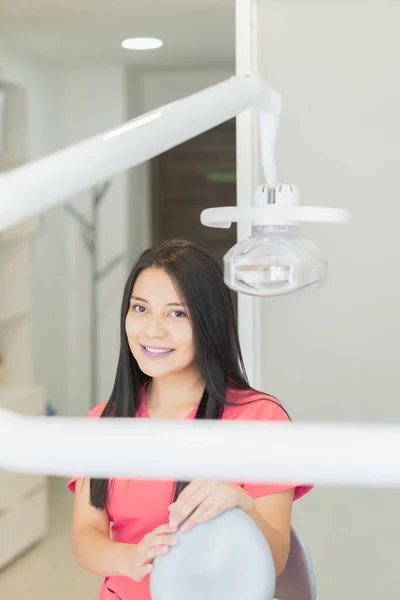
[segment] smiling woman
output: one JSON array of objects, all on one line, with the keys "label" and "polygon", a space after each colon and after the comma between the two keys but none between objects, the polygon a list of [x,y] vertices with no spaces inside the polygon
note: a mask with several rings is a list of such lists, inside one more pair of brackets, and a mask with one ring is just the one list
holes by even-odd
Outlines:
[{"label": "smiling woman", "polygon": [[[178,240],[163,243],[142,253],[132,270],[125,287],[121,313],[121,347],[114,387],[108,403],[99,405],[89,413],[91,418],[110,417],[172,419],[209,419],[271,421],[289,419],[277,399],[252,389],[248,384],[239,343],[231,295],[224,283],[221,266],[213,256],[195,244]],[[184,482],[128,480],[82,480],[77,486],[78,476],[69,481],[69,489],[76,494],[73,528],[73,546],[76,559],[82,567],[105,578],[99,599],[150,600],[149,578],[155,557],[168,553],[179,542],[175,532],[185,533],[233,508],[239,508],[252,519],[269,544],[277,575],[283,571],[288,558],[292,503],[311,488],[294,484],[278,485],[222,481],[214,482],[200,481]],[[112,522],[112,541],[108,536]]]},{"label": "smiling woman", "polygon": [[138,276],[133,289],[130,308],[126,317],[126,331],[129,345],[132,353],[142,371],[152,378],[184,371],[185,368],[193,368],[194,359],[193,334],[188,311],[169,275],[164,271],[158,268],[148,268]]}]

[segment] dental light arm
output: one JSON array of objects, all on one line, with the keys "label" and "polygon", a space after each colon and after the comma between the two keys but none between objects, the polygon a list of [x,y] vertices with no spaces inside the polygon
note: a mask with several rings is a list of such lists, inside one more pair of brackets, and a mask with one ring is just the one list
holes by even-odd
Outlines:
[{"label": "dental light arm", "polygon": [[279,97],[263,79],[249,75],[245,77],[233,77],[216,85],[150,112],[112,130],[79,143],[1,175],[0,180],[0,232],[5,230],[62,202],[101,181],[105,181],[116,174],[151,159],[159,154],[236,116],[246,109],[272,103],[279,108]]},{"label": "dental light arm", "polygon": [[[270,190],[275,190],[278,184],[278,171],[276,163],[276,145],[280,120],[281,110],[281,103],[280,96],[275,92],[273,97],[269,97],[269,102],[264,101],[264,107],[259,109],[258,119],[259,121],[260,139],[261,161],[264,173],[265,181]],[[272,108],[268,111],[268,105]]]}]

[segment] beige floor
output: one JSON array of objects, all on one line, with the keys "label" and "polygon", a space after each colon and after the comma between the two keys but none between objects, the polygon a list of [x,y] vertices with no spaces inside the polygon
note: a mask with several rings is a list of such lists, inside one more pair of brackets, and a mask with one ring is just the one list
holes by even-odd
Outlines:
[{"label": "beige floor", "polygon": [[50,530],[47,538],[24,555],[0,573],[0,600],[96,600],[101,583],[101,579],[83,571],[75,564],[70,545],[70,532],[72,512],[73,498],[66,490],[64,480],[50,480],[50,513],[49,524]]}]

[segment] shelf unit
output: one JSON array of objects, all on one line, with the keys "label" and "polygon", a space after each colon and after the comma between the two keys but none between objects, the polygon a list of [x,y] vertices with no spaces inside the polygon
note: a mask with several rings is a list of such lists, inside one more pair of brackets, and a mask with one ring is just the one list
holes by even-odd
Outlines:
[{"label": "shelf unit", "polygon": [[[45,401],[44,390],[34,384],[31,266],[32,249],[31,245],[33,226],[28,222],[0,234],[0,351],[2,359],[2,379],[0,383],[0,406],[24,415],[40,415],[44,413]],[[0,470],[0,570],[47,534],[47,478],[8,472]],[[4,172],[27,163],[27,102],[25,90],[20,86],[0,81],[0,93],[3,97],[4,103],[0,125],[0,178]]]}]

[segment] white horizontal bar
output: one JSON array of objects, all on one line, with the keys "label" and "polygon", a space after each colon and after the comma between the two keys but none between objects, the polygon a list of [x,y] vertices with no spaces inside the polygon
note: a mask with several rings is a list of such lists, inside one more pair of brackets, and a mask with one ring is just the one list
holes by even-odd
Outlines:
[{"label": "white horizontal bar", "polygon": [[248,76],[232,78],[180,100],[150,112],[108,132],[89,139],[1,175],[0,180],[0,232],[38,214],[80,192],[125,170],[133,167],[211,128],[236,116],[264,97],[264,104],[270,95],[270,88],[261,78]]},{"label": "white horizontal bar", "polygon": [[221,207],[204,209],[201,214],[200,218],[202,225],[217,228],[230,228],[233,222],[252,221],[258,220],[262,216],[261,208],[256,206],[245,208],[233,206]]},{"label": "white horizontal bar", "polygon": [[77,475],[99,477],[181,480],[189,480],[194,478],[221,479],[232,481],[285,483],[314,483],[320,485],[368,486],[400,486],[400,427],[384,425],[331,424],[323,423],[309,424],[196,421],[160,421],[141,419],[104,419],[96,420],[55,417],[21,417],[0,409],[0,468],[27,473],[61,476]]},{"label": "white horizontal bar", "polygon": [[201,214],[201,222],[204,226],[219,228],[229,228],[233,222],[250,221],[259,225],[276,225],[295,224],[299,222],[316,222],[337,224],[342,223],[346,223],[351,220],[351,216],[349,212],[343,209],[319,207],[299,206],[287,206],[276,204],[267,204],[263,206],[254,206],[248,209],[232,206],[211,208],[203,210]]}]

